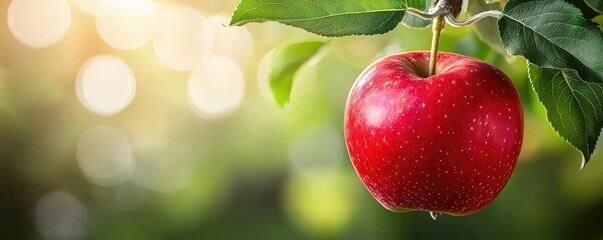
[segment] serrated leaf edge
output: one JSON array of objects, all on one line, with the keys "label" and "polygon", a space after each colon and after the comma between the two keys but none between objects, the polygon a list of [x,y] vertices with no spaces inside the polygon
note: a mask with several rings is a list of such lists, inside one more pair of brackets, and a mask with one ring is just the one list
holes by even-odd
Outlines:
[{"label": "serrated leaf edge", "polygon": [[[543,35],[542,35],[529,26],[524,24],[518,20],[508,15],[506,12],[511,10],[506,9],[508,5],[505,5],[502,12],[502,15],[511,19],[530,29],[544,39]],[[564,4],[571,8],[576,12],[580,13],[579,15],[587,24],[594,23],[583,18],[581,11],[574,5],[564,1],[559,1],[560,4]],[[551,43],[569,55],[574,57],[584,66],[589,69],[591,68],[581,60],[573,55],[573,54],[562,48],[552,41]],[[506,46],[503,41],[503,45],[508,54],[512,56],[521,56],[527,59],[524,55],[520,54],[512,54],[508,51]],[[538,65],[536,66],[549,68],[560,69],[560,68],[552,66],[542,66]],[[511,8],[514,9],[527,3],[523,2]],[[598,76],[599,80],[603,80],[603,76]],[[501,34],[500,27],[499,30],[499,37]],[[582,79],[579,74],[577,76]],[[569,69],[574,71],[574,69]],[[500,22],[500,17],[499,20]]]},{"label": "serrated leaf edge", "polygon": [[260,18],[251,20],[239,21],[234,21],[234,15],[238,9],[238,5],[234,12],[233,10],[233,15],[231,18],[230,26],[240,26],[252,22],[277,21],[275,22],[291,22],[304,21],[319,20],[327,18],[342,16],[348,15],[361,14],[383,13],[392,12],[394,13],[399,12],[405,12],[406,8],[402,9],[390,9],[376,10],[357,12],[359,11],[353,12],[349,12],[334,14],[327,15],[318,17],[298,19],[262,19]]},{"label": "serrated leaf edge", "polygon": [[[530,85],[532,89],[536,94],[538,100],[545,110],[547,117],[546,116],[547,121],[551,127],[563,140],[581,153],[582,159],[580,169],[583,169],[588,161],[585,159],[587,159],[584,153],[575,145],[559,132],[559,131],[552,123],[549,119],[549,115],[548,114],[549,110],[544,105],[540,99],[540,97],[534,85],[534,82],[532,78],[532,74],[530,74],[531,70],[530,65],[533,65],[541,68],[545,68],[532,63],[531,64],[528,60],[527,62],[528,70],[528,77],[530,81]],[[594,153],[595,148],[598,144],[599,139],[595,139],[594,146],[593,150],[588,157],[588,159],[590,159]],[[598,135],[600,136],[603,129],[603,128],[599,130]],[[566,70],[570,70],[574,72],[576,71],[572,69],[568,69]],[[576,73],[576,75],[579,79],[579,77]],[[556,69],[560,69],[558,68],[553,68]]]}]

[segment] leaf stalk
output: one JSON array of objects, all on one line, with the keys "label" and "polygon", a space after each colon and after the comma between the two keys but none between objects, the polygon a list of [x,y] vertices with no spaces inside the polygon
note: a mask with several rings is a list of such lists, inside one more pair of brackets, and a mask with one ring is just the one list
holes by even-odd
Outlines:
[{"label": "leaf stalk", "polygon": [[440,36],[444,26],[444,16],[441,15],[436,17],[433,21],[433,34],[430,55],[430,59],[429,76],[431,76],[435,75],[436,71],[437,54],[438,52]]},{"label": "leaf stalk", "polygon": [[406,12],[427,20],[433,20],[433,34],[430,54],[429,71],[429,76],[436,74],[436,66],[439,43],[441,33],[446,23],[447,23],[454,27],[463,27],[468,26],[478,21],[487,17],[494,17],[498,18],[502,17],[502,13],[500,11],[492,10],[479,13],[461,21],[456,21],[455,16],[459,14],[462,1],[448,0],[437,0],[432,8],[427,13],[413,8],[408,8]]}]

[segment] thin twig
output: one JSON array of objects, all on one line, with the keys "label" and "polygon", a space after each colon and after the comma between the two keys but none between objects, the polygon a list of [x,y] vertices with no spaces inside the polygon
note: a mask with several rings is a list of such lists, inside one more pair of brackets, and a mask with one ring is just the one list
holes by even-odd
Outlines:
[{"label": "thin twig", "polygon": [[503,16],[502,12],[494,10],[485,11],[474,15],[464,20],[458,21],[453,17],[451,13],[438,6],[436,6],[426,13],[417,9],[411,8],[407,8],[406,12],[426,20],[432,20],[439,16],[444,16],[447,23],[454,27],[463,27],[468,26],[487,17],[499,18]]},{"label": "thin twig", "polygon": [[492,10],[489,11],[481,12],[466,19],[461,21],[457,21],[452,15],[448,13],[444,15],[446,19],[446,22],[452,26],[457,27],[463,27],[468,26],[484,18],[489,17],[501,18],[503,15],[500,11]]}]

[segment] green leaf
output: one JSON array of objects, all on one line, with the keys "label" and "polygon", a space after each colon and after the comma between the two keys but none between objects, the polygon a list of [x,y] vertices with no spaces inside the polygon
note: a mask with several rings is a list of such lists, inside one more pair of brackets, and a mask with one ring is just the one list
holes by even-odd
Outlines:
[{"label": "green leaf", "polygon": [[586,4],[594,10],[599,13],[603,13],[603,1],[601,0],[585,0]]},{"label": "green leaf", "polygon": [[295,76],[300,67],[318,53],[325,43],[321,42],[312,41],[310,42],[297,43],[276,49],[270,63],[269,78],[271,90],[276,102],[280,107],[284,108],[289,101]]},{"label": "green leaf", "polygon": [[506,50],[511,55],[522,55],[532,63],[542,67],[571,69],[576,70],[581,79],[591,82],[603,83],[603,35],[597,26],[593,22],[583,19],[579,10],[572,5],[561,0],[510,0],[506,5],[503,12],[504,16],[499,19],[499,33]]},{"label": "green leaf", "polygon": [[586,0],[564,0],[574,5],[581,10],[582,13],[584,18],[587,19],[591,19],[600,14],[598,13],[586,3]]},{"label": "green leaf", "polygon": [[[494,50],[503,55],[506,55],[505,49],[499,36],[498,35],[498,26],[497,19],[493,18],[485,18],[472,25],[474,31],[480,39],[494,49]],[[484,0],[469,0],[467,8],[467,15],[472,16],[479,13],[490,10],[501,10],[499,3],[497,2],[491,4],[487,4]]]},{"label": "green leaf", "polygon": [[322,0],[241,0],[231,19],[230,25],[241,25],[252,22],[274,21],[300,28],[319,35],[334,37],[338,36],[383,34],[392,30],[399,24],[403,17],[406,4],[404,0],[332,0],[328,1]]},{"label": "green leaf", "polygon": [[[408,27],[417,28],[424,28],[431,25],[431,21],[430,20],[426,20],[411,14],[405,14],[402,20],[402,24],[403,24]],[[407,7],[412,8],[414,8],[420,10],[424,12],[428,12],[430,7],[431,7],[431,0],[406,0],[407,4]]]},{"label": "green leaf", "polygon": [[529,77],[540,101],[542,102],[547,111],[547,117],[552,126],[560,135],[563,138],[583,154],[583,159],[582,166],[588,162],[594,150],[603,125],[603,84],[586,82],[579,78],[574,70],[566,69],[543,68],[529,63],[528,68]]},{"label": "green leaf", "polygon": [[602,30],[600,31],[603,31],[603,15],[600,15],[596,17],[591,20],[600,26],[598,27]]}]

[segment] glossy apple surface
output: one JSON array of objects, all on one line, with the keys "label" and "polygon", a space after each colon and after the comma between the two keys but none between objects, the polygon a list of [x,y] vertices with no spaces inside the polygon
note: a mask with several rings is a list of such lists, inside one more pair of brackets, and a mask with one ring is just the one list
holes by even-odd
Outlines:
[{"label": "glossy apple surface", "polygon": [[518,159],[523,139],[523,113],[518,93],[507,76],[496,68],[479,60],[452,53],[439,53],[437,61],[437,70],[435,75],[428,77],[429,52],[409,52],[382,58],[367,68],[356,81],[349,95],[345,113],[344,127],[346,143],[350,157],[358,175],[371,194],[386,208],[393,211],[405,211],[414,210],[438,212],[454,215],[467,215],[484,208],[500,193],[510,177]]}]

